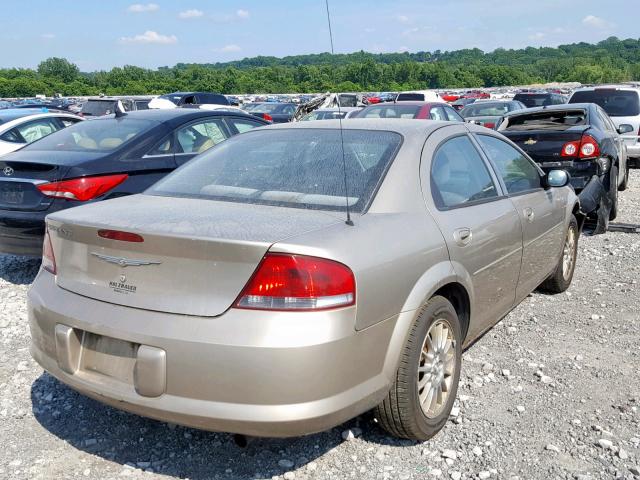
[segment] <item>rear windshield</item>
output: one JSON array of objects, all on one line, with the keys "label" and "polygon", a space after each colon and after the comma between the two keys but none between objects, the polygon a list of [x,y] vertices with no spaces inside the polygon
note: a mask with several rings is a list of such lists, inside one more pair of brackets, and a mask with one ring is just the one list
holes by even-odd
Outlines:
[{"label": "rear windshield", "polygon": [[463,117],[484,116],[501,116],[509,112],[509,104],[505,103],[494,103],[492,104],[474,104],[467,106],[460,112]]},{"label": "rear windshield", "polygon": [[396,101],[424,101],[425,99],[424,94],[416,93],[402,93],[397,96]]},{"label": "rear windshield", "polygon": [[550,94],[519,94],[515,95],[514,100],[519,101],[529,108],[533,107],[546,106],[552,104],[552,99]]},{"label": "rear windshield", "polygon": [[301,208],[344,211],[347,200],[345,190],[345,170],[347,178],[349,207],[356,212],[364,212],[400,145],[402,137],[397,133],[384,131],[344,130],[344,169],[340,131],[332,129],[304,129],[253,130],[228,140],[188,163],[153,186],[146,193],[157,195],[198,198]]},{"label": "rear windshield", "polygon": [[183,95],[178,94],[178,95],[169,94],[165,94],[158,97],[158,98],[165,99],[170,101],[176,105],[178,105],[183,96]]},{"label": "rear windshield", "polygon": [[122,117],[118,119],[114,118],[98,119],[80,122],[52,134],[23,148],[40,151],[68,151],[109,152],[115,150],[125,143],[133,140],[157,124],[149,120],[133,119]]},{"label": "rear windshield", "polygon": [[302,121],[321,120],[336,119],[341,118],[345,118],[347,112],[341,111],[343,112],[333,111],[315,111],[308,114],[301,119]]},{"label": "rear windshield", "polygon": [[392,104],[388,105],[370,106],[361,111],[357,116],[361,118],[415,118],[421,107],[417,105],[406,105]]},{"label": "rear windshield", "polygon": [[83,106],[81,111],[83,115],[97,116],[101,116],[113,113],[115,106],[115,101],[111,100],[88,100]]},{"label": "rear windshield", "polygon": [[527,114],[512,116],[508,117],[508,126],[502,130],[509,130],[513,131],[520,130],[538,130],[542,129],[559,130],[565,130],[574,126],[587,125],[587,115],[585,110],[578,109],[574,110],[550,111],[549,110]]},{"label": "rear windshield", "polygon": [[280,114],[293,115],[296,110],[296,106],[292,104],[265,103],[264,103],[250,105],[245,108],[246,111],[257,113]]},{"label": "rear windshield", "polygon": [[587,91],[577,91],[572,96],[569,103],[595,103],[602,107],[608,115],[613,117],[628,116],[635,116],[640,115],[640,102],[638,93],[634,91],[609,89],[596,89]]}]

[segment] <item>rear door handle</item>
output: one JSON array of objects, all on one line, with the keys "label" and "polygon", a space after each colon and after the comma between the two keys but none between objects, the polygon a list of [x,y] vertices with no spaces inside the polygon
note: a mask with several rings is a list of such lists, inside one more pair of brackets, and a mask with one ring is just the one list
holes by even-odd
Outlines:
[{"label": "rear door handle", "polygon": [[453,235],[456,243],[461,246],[466,246],[471,242],[472,238],[472,231],[469,227],[464,227],[455,230]]},{"label": "rear door handle", "polygon": [[535,217],[535,213],[533,209],[529,207],[526,207],[523,212],[528,221],[529,222],[533,222],[533,221]]}]

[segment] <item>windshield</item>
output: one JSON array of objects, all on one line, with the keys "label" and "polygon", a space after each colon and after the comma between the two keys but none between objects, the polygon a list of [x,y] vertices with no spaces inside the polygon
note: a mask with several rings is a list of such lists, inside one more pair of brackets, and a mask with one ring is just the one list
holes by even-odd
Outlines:
[{"label": "windshield", "polygon": [[415,105],[410,105],[392,104],[390,105],[383,105],[367,107],[357,115],[360,118],[415,118],[422,107]]},{"label": "windshield", "polygon": [[88,100],[83,106],[81,111],[83,115],[97,116],[101,116],[113,113],[114,111],[116,101],[112,100]]},{"label": "windshield", "polygon": [[[228,140],[190,162],[153,186],[146,193],[157,195],[199,198],[237,202],[325,210],[346,210],[345,179],[340,130],[313,128],[252,131]],[[397,133],[385,131],[344,130],[344,160],[346,167],[350,208],[355,212],[363,212],[374,194],[398,148],[402,137]]]},{"label": "windshield", "polygon": [[541,129],[560,130],[565,130],[574,126],[580,126],[588,124],[586,120],[587,116],[586,111],[581,109],[577,110],[544,111],[508,117],[508,124],[504,130],[537,130]]},{"label": "windshield", "polygon": [[143,133],[158,124],[149,120],[122,118],[106,118],[80,122],[52,134],[24,148],[32,150],[45,151],[75,151],[108,152],[115,150],[123,144],[138,137]]},{"label": "windshield", "polygon": [[517,94],[514,98],[514,100],[519,101],[529,108],[541,106],[551,105],[552,103],[550,94],[543,93],[541,94]]},{"label": "windshield", "polygon": [[640,103],[638,93],[634,91],[609,89],[597,89],[588,91],[576,91],[571,98],[569,103],[595,103],[602,107],[608,115],[613,117],[628,116],[635,116],[640,115]]},{"label": "windshield", "polygon": [[487,116],[501,116],[509,112],[509,104],[505,103],[501,103],[481,104],[476,103],[465,107],[461,112],[462,117]]}]

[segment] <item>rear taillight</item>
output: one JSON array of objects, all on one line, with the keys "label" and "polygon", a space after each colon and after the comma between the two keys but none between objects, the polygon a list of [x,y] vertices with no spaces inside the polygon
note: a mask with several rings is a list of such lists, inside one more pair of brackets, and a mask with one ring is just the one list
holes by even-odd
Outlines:
[{"label": "rear taillight", "polygon": [[264,120],[269,121],[273,121],[273,117],[269,114],[267,113],[263,113],[262,116]]},{"label": "rear taillight", "polygon": [[46,228],[45,233],[43,245],[42,266],[45,270],[55,275],[56,273],[56,263],[54,254],[49,233],[48,228]]},{"label": "rear taillight", "polygon": [[584,135],[580,140],[569,142],[564,144],[561,151],[561,156],[566,157],[572,157],[577,155],[581,158],[591,158],[600,156],[600,151],[598,143],[591,135]]},{"label": "rear taillight", "polygon": [[302,310],[311,311],[345,307],[355,304],[355,279],[352,271],[345,265],[334,261],[310,256],[269,253],[264,258],[256,271],[243,290],[235,304],[235,308],[269,310]]},{"label": "rear taillight", "polygon": [[583,135],[580,147],[580,152],[579,154],[580,158],[585,158],[596,157],[600,156],[600,151],[598,143],[594,138],[589,135]]},{"label": "rear taillight", "polygon": [[86,177],[43,184],[37,186],[38,190],[46,196],[71,200],[86,201],[96,198],[104,194],[118,185],[128,178],[128,174],[119,174],[115,175],[91,177]]},{"label": "rear taillight", "polygon": [[482,125],[486,128],[490,128],[491,129],[495,128],[495,123],[493,122],[486,122]]}]

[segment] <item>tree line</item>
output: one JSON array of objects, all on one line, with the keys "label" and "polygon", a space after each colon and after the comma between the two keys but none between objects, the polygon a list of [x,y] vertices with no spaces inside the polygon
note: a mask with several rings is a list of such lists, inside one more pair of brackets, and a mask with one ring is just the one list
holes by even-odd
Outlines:
[{"label": "tree line", "polygon": [[115,67],[108,71],[84,72],[64,58],[50,58],[41,62],[36,69],[0,68],[0,98],[29,97],[37,94],[73,96],[127,94],[131,95],[158,94],[174,91],[213,91],[227,94],[258,93],[295,93],[334,91],[394,91],[439,88],[477,88],[555,82],[601,83],[640,80],[640,39],[620,39],[611,37],[596,44],[578,43],[551,48],[497,49],[488,53],[476,48],[445,52],[432,52],[372,54],[362,51],[349,54],[332,55],[328,53],[292,56],[281,58],[260,56],[232,62],[205,64],[179,64],[154,70],[133,66]]}]

